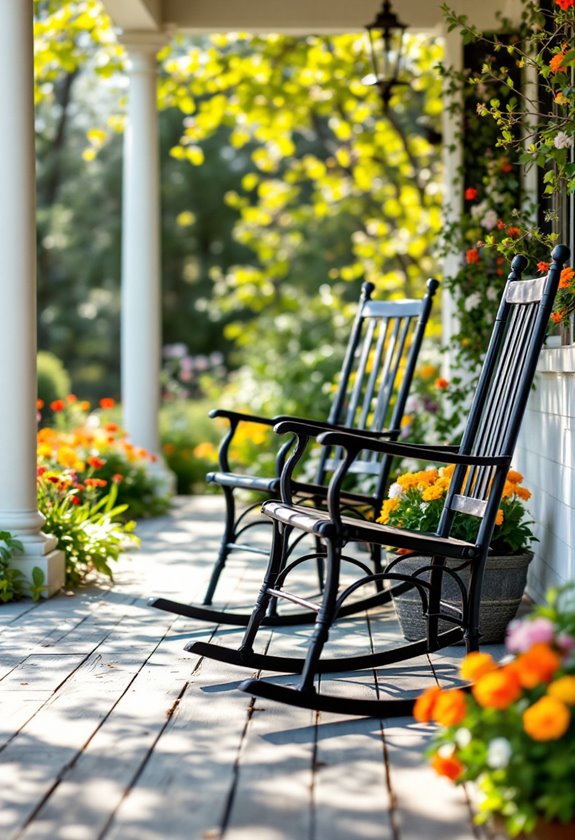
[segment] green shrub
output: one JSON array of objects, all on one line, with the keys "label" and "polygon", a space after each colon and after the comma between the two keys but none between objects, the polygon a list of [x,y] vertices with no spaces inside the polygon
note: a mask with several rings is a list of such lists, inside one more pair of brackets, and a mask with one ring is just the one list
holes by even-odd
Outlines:
[{"label": "green shrub", "polygon": [[61,361],[52,353],[45,351],[40,351],[37,355],[38,397],[47,407],[52,402],[56,400],[63,400],[70,391],[71,386],[70,378]]},{"label": "green shrub", "polygon": [[205,483],[205,473],[217,466],[217,454],[218,446],[224,432],[224,426],[208,417],[209,410],[218,405],[217,400],[188,401],[179,400],[162,406],[160,414],[160,428],[162,451],[166,464],[176,477],[178,494],[204,493],[209,488]]}]

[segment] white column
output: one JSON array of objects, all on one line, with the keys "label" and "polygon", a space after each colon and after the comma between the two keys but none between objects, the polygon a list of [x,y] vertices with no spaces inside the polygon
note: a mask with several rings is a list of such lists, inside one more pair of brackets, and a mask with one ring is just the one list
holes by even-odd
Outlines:
[{"label": "white column", "polygon": [[0,113],[3,123],[0,130],[0,356],[1,407],[0,412],[0,529],[10,531],[24,543],[25,552],[15,565],[28,574],[35,565],[43,569],[48,590],[44,594],[51,594],[64,585],[64,558],[61,552],[53,550],[57,540],[40,533],[44,520],[37,508],[36,481],[36,244],[35,221],[35,166],[33,48],[33,0],[0,0],[0,76],[11,83],[0,85]]},{"label": "white column", "polygon": [[[460,171],[462,165],[461,124],[461,102],[458,94],[454,104],[454,94],[449,91],[449,81],[446,82],[443,94],[444,102],[442,118],[444,178],[444,192],[443,211],[446,224],[457,220],[462,213],[463,203],[463,187]],[[450,32],[444,31],[445,53],[444,64],[456,72],[460,72],[463,64],[463,47],[460,33],[456,31]],[[442,323],[443,343],[448,346],[452,335],[457,331],[457,315],[453,299],[449,291],[445,287],[442,292]],[[449,253],[444,260],[443,269],[445,278],[451,276],[459,270],[460,255]],[[451,379],[451,353],[445,353],[444,358],[444,368],[443,372],[447,379]],[[457,105],[456,113],[451,113],[448,107],[453,104]]]},{"label": "white column", "polygon": [[124,138],[123,205],[122,214],[122,313],[121,358],[123,424],[133,443],[159,455],[159,427],[161,339],[160,208],[156,54],[166,39],[154,33],[127,32],[121,38],[129,57],[129,91],[128,120]]}]

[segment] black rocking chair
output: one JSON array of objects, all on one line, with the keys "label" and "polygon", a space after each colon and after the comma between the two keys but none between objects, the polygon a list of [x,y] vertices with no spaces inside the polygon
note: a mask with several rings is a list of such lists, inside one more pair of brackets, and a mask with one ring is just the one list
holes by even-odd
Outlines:
[{"label": "black rocking chair", "polygon": [[[298,455],[292,455],[282,474],[282,501],[267,501],[262,511],[274,521],[273,543],[267,571],[239,651],[204,643],[189,644],[186,649],[200,655],[253,668],[302,674],[296,687],[251,678],[240,685],[241,690],[259,697],[322,711],[381,717],[411,714],[415,699],[403,696],[386,699],[345,698],[317,691],[317,675],[371,669],[407,660],[464,640],[468,652],[479,649],[479,612],[484,568],[502,494],[562,270],[570,250],[561,244],[553,250],[553,261],[546,277],[528,280],[519,279],[528,262],[523,256],[515,256],[512,265],[459,449],[372,440],[361,435],[332,432],[322,433],[318,439],[324,447],[342,447],[347,455],[330,482],[327,511],[292,504],[291,475]],[[423,533],[350,518],[341,513],[341,486],[349,469],[362,451],[456,465],[436,533]],[[346,600],[356,589],[376,581],[389,581],[397,590],[415,587],[421,599],[427,630],[422,639],[365,655],[327,659],[321,657],[333,623],[344,613]],[[284,562],[284,539],[295,529],[315,536],[326,545],[326,583],[320,602],[315,605],[316,619],[305,660],[253,652],[254,641],[271,600],[282,598],[298,602],[299,598],[282,589],[292,567]],[[366,571],[363,577],[344,587],[339,580],[345,544],[361,540],[373,546],[393,546],[421,559],[421,568],[409,575],[401,573],[401,555],[390,561],[382,572]],[[459,512],[478,517],[478,532],[474,543],[450,537],[452,523]],[[449,574],[461,595],[459,608],[441,601],[442,577]],[[295,423],[278,423],[277,432],[294,431]],[[304,427],[298,438],[300,451],[310,431]],[[458,573],[466,567],[470,572],[467,585]],[[439,631],[439,621],[448,622],[449,629]],[[449,558],[456,563],[444,565]]]},{"label": "black rocking chair", "polygon": [[[230,425],[219,451],[220,471],[207,474],[208,481],[221,487],[226,501],[225,526],[218,555],[202,606],[183,603],[160,597],[149,599],[150,606],[188,617],[218,623],[247,626],[251,613],[211,608],[216,587],[231,552],[241,549],[268,556],[270,549],[247,543],[243,537],[253,528],[271,523],[265,517],[249,515],[258,512],[264,500],[279,497],[281,472],[296,439],[294,435],[277,451],[275,476],[269,477],[242,474],[230,471],[229,452],[238,426],[244,422],[273,427],[282,420],[295,422],[298,430],[304,425],[312,438],[324,431],[360,431],[373,439],[386,438],[397,441],[412,380],[438,282],[430,278],[425,296],[419,300],[372,301],[373,283],[363,284],[358,308],[346,350],[335,397],[327,422],[285,417],[268,418],[219,409],[211,411],[210,416],[225,418]],[[374,515],[388,481],[391,460],[374,451],[351,468],[354,474],[373,477],[373,495],[342,491],[341,501],[345,508],[355,510],[357,515]],[[329,478],[340,465],[343,455],[342,448],[323,448],[313,482],[294,482],[293,493],[298,502],[325,506]],[[263,623],[274,626],[312,622],[316,619],[314,610],[278,614],[274,605]],[[256,491],[262,498],[236,513],[236,491]],[[323,560],[320,553],[315,552],[316,559],[321,590],[323,583]],[[377,549],[372,555],[375,570],[381,570],[380,553]],[[295,547],[295,543],[286,548],[286,557]]]}]

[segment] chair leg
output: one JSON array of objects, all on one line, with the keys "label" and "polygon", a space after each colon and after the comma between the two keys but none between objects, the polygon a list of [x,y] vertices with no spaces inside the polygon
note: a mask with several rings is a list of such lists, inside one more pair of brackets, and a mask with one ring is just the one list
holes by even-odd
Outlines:
[{"label": "chair leg", "polygon": [[339,587],[342,545],[328,539],[327,544],[326,564],[327,572],[322,601],[315,624],[313,633],[303,667],[299,689],[303,693],[315,692],[314,680],[318,672],[318,665],[323,649],[329,638],[329,631],[335,619],[335,610]]},{"label": "chair leg", "polygon": [[479,650],[480,637],[479,620],[482,587],[485,565],[487,558],[487,551],[480,556],[477,562],[472,565],[470,572],[470,580],[468,592],[468,601],[467,606],[468,610],[467,625],[464,635],[467,653]]},{"label": "chair leg", "polygon": [[282,569],[285,562],[285,550],[286,540],[292,530],[287,528],[281,523],[274,521],[272,544],[267,568],[254,609],[252,613],[238,652],[241,658],[252,653],[254,641],[260,626],[264,620],[273,597],[268,590],[274,587],[278,576]]},{"label": "chair leg", "polygon": [[235,501],[233,488],[223,487],[226,504],[226,510],[224,530],[217,559],[213,569],[203,602],[204,605],[211,605],[216,588],[230,552],[229,544],[234,542],[235,532]]},{"label": "chair leg", "polygon": [[427,638],[430,646],[437,642],[439,630],[439,616],[443,579],[443,567],[445,563],[445,559],[436,556],[432,558],[432,568],[430,572],[430,588],[428,598],[427,633]]}]

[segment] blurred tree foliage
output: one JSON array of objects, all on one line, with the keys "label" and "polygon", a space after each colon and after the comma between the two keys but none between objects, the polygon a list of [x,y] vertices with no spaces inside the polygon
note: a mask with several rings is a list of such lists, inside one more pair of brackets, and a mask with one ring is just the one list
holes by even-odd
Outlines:
[{"label": "blurred tree foliage", "polygon": [[[362,279],[372,280],[384,295],[418,294],[433,268],[432,248],[441,225],[437,120],[441,111],[440,80],[434,66],[441,57],[441,44],[422,37],[410,38],[409,95],[392,101],[390,115],[383,117],[376,90],[360,83],[368,69],[363,36],[304,37],[231,35],[172,42],[162,53],[159,93],[162,158],[164,332],[166,341],[185,341],[194,353],[222,347],[223,337],[237,352],[231,356],[234,367],[247,361],[257,383],[268,382],[259,401],[280,404],[304,382],[313,401],[319,363],[339,367],[338,351],[349,324],[347,309],[357,298]],[[39,251],[40,345],[60,355],[72,373],[74,386],[90,397],[117,392],[119,329],[119,259],[122,115],[125,94],[124,55],[98,0],[35,0],[39,179],[38,233]],[[245,373],[239,390],[246,398],[250,392]],[[282,365],[291,371],[272,387]]]}]

